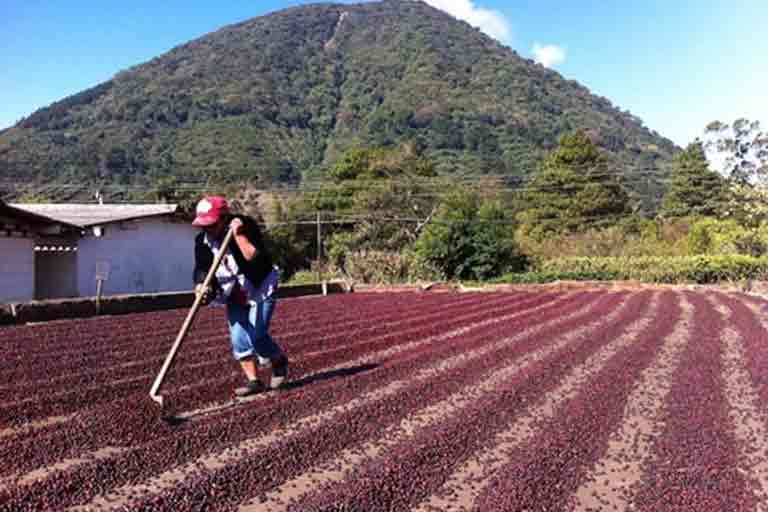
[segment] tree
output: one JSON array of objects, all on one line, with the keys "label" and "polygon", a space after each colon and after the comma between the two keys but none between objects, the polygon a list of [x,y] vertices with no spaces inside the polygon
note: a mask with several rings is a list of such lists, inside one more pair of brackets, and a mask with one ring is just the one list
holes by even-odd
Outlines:
[{"label": "tree", "polygon": [[753,256],[761,256],[765,251],[765,244],[762,239],[760,230],[747,228],[733,220],[722,220],[713,218],[699,219],[692,225],[687,236],[688,250],[693,254],[745,254]]},{"label": "tree", "polygon": [[527,264],[527,260],[520,252],[514,239],[514,222],[508,211],[500,201],[482,201],[477,211],[476,222],[472,229],[472,243],[474,250],[467,263],[468,271],[477,278],[482,280],[498,276],[506,272],[521,272]]},{"label": "tree", "polygon": [[342,182],[346,180],[374,180],[386,178],[427,178],[436,176],[435,166],[431,160],[420,155],[413,144],[404,144],[398,148],[394,149],[374,148],[363,148],[357,147],[348,149],[328,171],[328,176],[336,182]]},{"label": "tree", "polygon": [[[359,251],[379,251],[383,253],[401,253],[415,242],[426,223],[434,213],[445,184],[444,180],[437,177],[433,162],[419,154],[412,145],[405,145],[394,149],[372,148],[350,148],[324,173],[329,178],[320,182],[306,183],[307,192],[289,205],[288,215],[292,220],[313,221],[319,212],[324,223],[322,229],[324,255],[334,267],[344,271],[347,256]],[[316,242],[310,242],[310,250],[316,250]]]},{"label": "tree", "polygon": [[703,144],[698,139],[675,157],[670,183],[659,210],[660,215],[667,217],[706,216],[718,216],[724,213],[728,198],[726,182],[719,174],[711,170],[705,155]]},{"label": "tree", "polygon": [[322,184],[319,191],[312,200],[314,208],[332,216],[355,217],[354,236],[345,238],[356,249],[370,249],[398,251],[415,240],[422,226],[420,222],[407,222],[408,219],[424,219],[430,216],[438,202],[434,195],[430,193],[441,180],[437,178],[432,161],[419,155],[412,146],[406,145],[396,149],[368,148],[354,148],[346,151],[327,172],[332,181]]},{"label": "tree", "polygon": [[583,130],[577,130],[560,137],[557,147],[550,152],[541,163],[541,170],[550,170],[566,168],[583,175],[591,174],[604,176],[607,172],[607,160]]},{"label": "tree", "polygon": [[753,185],[757,183],[768,184],[768,133],[761,131],[760,121],[750,121],[744,118],[739,118],[730,125],[717,121],[710,123],[705,130],[707,141],[704,147],[712,152],[714,156],[725,159],[723,173],[738,185]]},{"label": "tree", "polygon": [[729,188],[728,197],[728,202],[725,208],[725,216],[732,218],[740,224],[750,228],[757,228],[768,221],[768,187],[760,184],[754,186],[734,184],[732,183]]},{"label": "tree", "polygon": [[540,241],[549,236],[569,232],[574,232],[613,225],[632,211],[630,198],[616,177],[610,173],[606,159],[582,130],[562,136],[557,147],[544,158],[532,180],[525,185],[521,198],[522,205],[517,219],[521,222],[521,234]]},{"label": "tree", "polygon": [[518,251],[514,239],[513,219],[499,201],[483,200],[475,190],[459,189],[448,195],[435,216],[424,229],[415,245],[415,252],[418,258],[428,265],[438,269],[449,279],[475,279],[482,280],[497,276],[504,272],[521,270],[525,265],[525,259]]},{"label": "tree", "polygon": [[265,233],[265,242],[275,258],[277,264],[282,272],[282,279],[289,280],[297,271],[309,267],[311,254],[310,245],[313,233],[304,226],[299,226],[294,222],[295,217],[279,200],[275,200],[274,223]]},{"label": "tree", "polygon": [[150,193],[152,199],[164,203],[175,203],[179,204],[182,211],[189,212],[193,212],[199,199],[198,194],[194,189],[186,188],[174,175],[166,175],[156,179]]}]

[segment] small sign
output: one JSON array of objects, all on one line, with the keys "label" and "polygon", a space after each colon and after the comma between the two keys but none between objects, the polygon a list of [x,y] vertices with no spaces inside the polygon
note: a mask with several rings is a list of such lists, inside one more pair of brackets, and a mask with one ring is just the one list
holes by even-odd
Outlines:
[{"label": "small sign", "polygon": [[96,263],[96,280],[106,281],[109,278],[110,266],[109,262],[104,261],[100,261]]}]

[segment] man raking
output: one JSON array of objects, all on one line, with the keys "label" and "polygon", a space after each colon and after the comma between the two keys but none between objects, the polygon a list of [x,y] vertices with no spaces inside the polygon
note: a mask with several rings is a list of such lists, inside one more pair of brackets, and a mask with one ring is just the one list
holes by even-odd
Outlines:
[{"label": "man raking", "polygon": [[[194,272],[195,292],[203,294],[202,303],[225,306],[228,323],[233,356],[240,364],[247,378],[247,384],[235,390],[236,396],[247,396],[267,389],[258,376],[259,362],[262,366],[271,365],[272,372],[269,388],[275,389],[284,384],[288,370],[288,360],[282,350],[269,334],[269,325],[276,303],[276,293],[279,280],[279,269],[274,265],[272,256],[265,247],[261,231],[256,221],[250,217],[230,213],[226,198],[219,196],[203,198],[198,204],[193,225],[202,228],[202,232],[195,238],[195,268]],[[208,289],[200,289],[229,229],[233,230],[233,237]]]}]

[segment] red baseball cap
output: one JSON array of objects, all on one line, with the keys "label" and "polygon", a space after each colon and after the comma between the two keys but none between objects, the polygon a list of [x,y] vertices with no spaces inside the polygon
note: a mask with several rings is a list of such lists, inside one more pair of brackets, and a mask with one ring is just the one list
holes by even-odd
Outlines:
[{"label": "red baseball cap", "polygon": [[213,225],[225,214],[229,212],[229,207],[226,199],[221,196],[204,197],[198,204],[196,210],[196,216],[192,224],[194,226],[200,226],[200,227]]}]

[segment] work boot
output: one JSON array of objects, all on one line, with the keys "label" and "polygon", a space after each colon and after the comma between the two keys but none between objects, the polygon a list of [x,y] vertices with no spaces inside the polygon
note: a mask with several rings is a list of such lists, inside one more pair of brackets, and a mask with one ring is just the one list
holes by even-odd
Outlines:
[{"label": "work boot", "polygon": [[288,372],[288,360],[285,355],[281,355],[280,357],[272,362],[272,375],[270,383],[270,389],[276,389],[282,386],[287,378]]},{"label": "work boot", "polygon": [[265,387],[261,380],[257,379],[255,380],[249,380],[248,384],[242,387],[235,389],[235,395],[239,397],[243,397],[251,395],[260,393],[265,391]]}]

